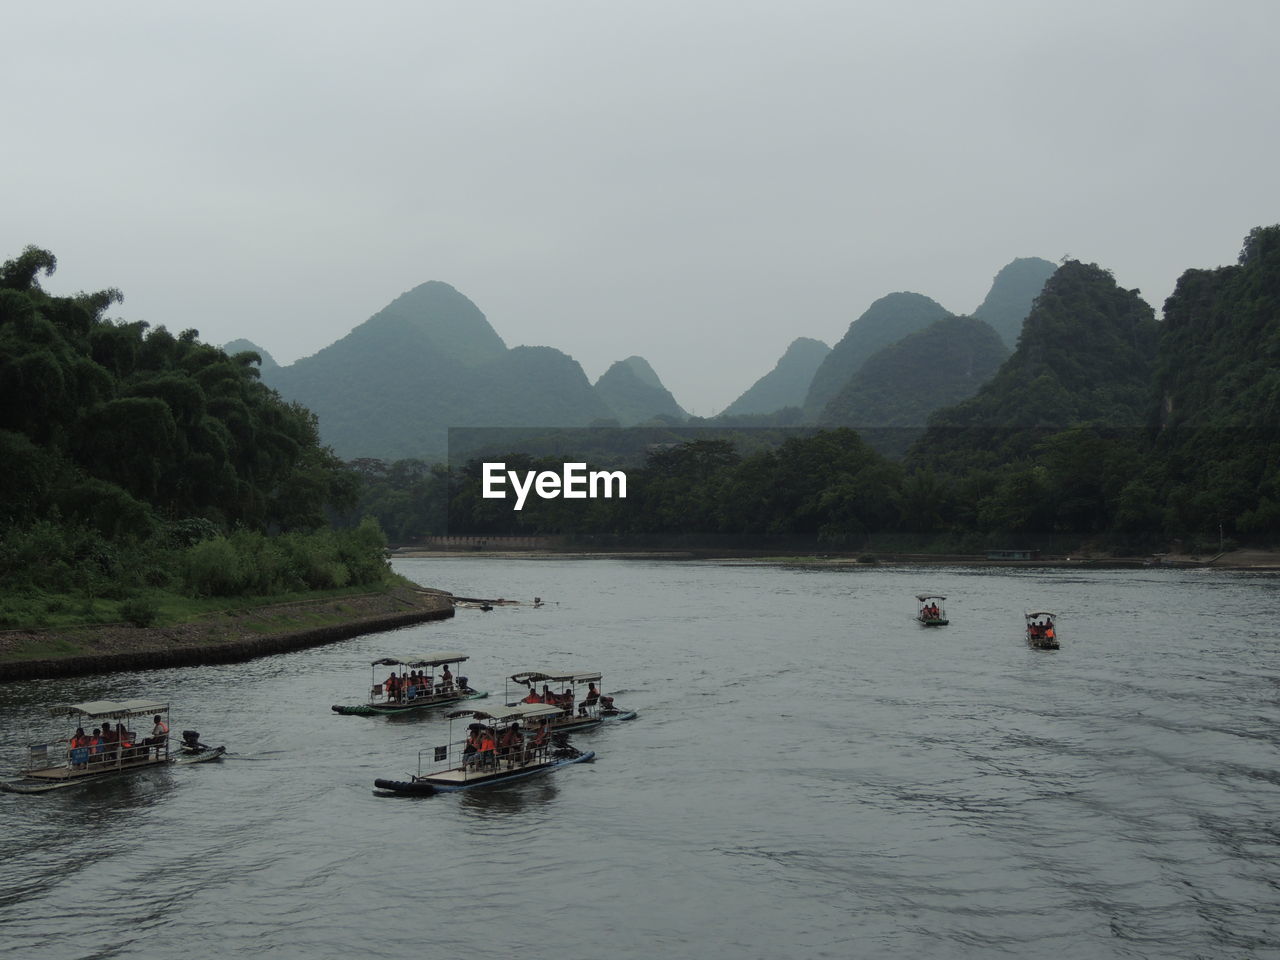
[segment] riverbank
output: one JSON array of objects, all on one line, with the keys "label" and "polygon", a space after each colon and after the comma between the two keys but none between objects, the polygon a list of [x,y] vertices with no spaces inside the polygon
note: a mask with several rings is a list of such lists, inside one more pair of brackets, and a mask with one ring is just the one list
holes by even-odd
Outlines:
[{"label": "riverbank", "polygon": [[1046,555],[1034,560],[996,560],[980,554],[877,553],[872,552],[784,555],[764,550],[697,548],[685,550],[606,550],[594,551],[578,549],[434,550],[409,547],[395,549],[393,556],[398,559],[469,557],[512,560],[619,559],[692,560],[748,564],[838,566],[910,565],[1008,567],[1134,568],[1139,567],[1202,568],[1266,571],[1280,571],[1280,550],[1242,549],[1209,556],[1169,553],[1141,556],[1121,557],[1099,554],[1060,556]]},{"label": "riverbank", "polygon": [[452,595],[422,587],[396,586],[383,591],[337,597],[296,601],[208,614],[190,622],[160,627],[137,627],[122,623],[41,629],[0,631],[0,681],[235,662],[337,641],[363,634],[454,616]]}]

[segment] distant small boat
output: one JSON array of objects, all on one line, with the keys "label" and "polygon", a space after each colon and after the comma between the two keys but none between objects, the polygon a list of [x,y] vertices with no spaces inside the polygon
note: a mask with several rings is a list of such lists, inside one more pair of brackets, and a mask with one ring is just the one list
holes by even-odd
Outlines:
[{"label": "distant small boat", "polygon": [[[209,747],[199,742],[199,732],[185,731],[176,757],[171,751],[168,733],[170,705],[150,698],[121,701],[99,701],[55,706],[49,710],[54,718],[66,718],[76,725],[74,734],[68,737],[29,746],[26,760],[17,778],[0,782],[0,790],[23,794],[42,793],[112,779],[144,769],[216,760],[226,752],[223,746]],[[155,727],[151,736],[140,736],[125,725],[131,719],[144,719],[150,723],[158,716],[163,727]],[[85,735],[84,728],[101,729],[101,735]],[[109,729],[112,721],[116,721],[115,731]]]},{"label": "distant small boat", "polygon": [[943,603],[946,599],[946,596],[922,594],[916,596],[919,606],[915,619],[923,625],[929,627],[944,626],[949,624]]},{"label": "distant small boat", "polygon": [[[448,667],[454,666],[460,671],[462,663],[469,659],[468,655],[457,653],[439,653],[416,657],[383,657],[371,662],[372,678],[369,699],[361,704],[346,705],[334,704],[330,709],[341,715],[380,715],[399,714],[486,697],[488,693],[471,689],[465,676],[455,677]],[[392,667],[392,673],[380,683],[378,677],[379,667]],[[442,667],[442,672],[437,677],[433,671]]]},{"label": "distant small boat", "polygon": [[1057,626],[1056,627],[1057,615],[1047,611],[1025,611],[1024,616],[1026,627],[1026,638],[1029,645],[1037,649],[1055,650],[1060,648]]},{"label": "distant small boat", "polygon": [[[551,720],[552,727],[558,731],[569,732],[598,726],[606,721],[622,721],[634,719],[637,713],[615,706],[614,698],[601,694],[602,674],[598,671],[573,672],[563,671],[526,671],[510,676],[509,682],[528,688],[528,695],[519,703],[548,703],[560,708],[560,714]],[[510,695],[505,698],[510,703]]]},{"label": "distant small boat", "polygon": [[[563,766],[594,760],[594,751],[581,752],[570,745],[563,733],[553,733],[550,722],[561,710],[552,704],[521,704],[489,710],[463,709],[449,713],[450,729],[447,743],[419,753],[418,772],[406,780],[376,779],[373,786],[382,793],[420,796],[483,787],[549,772]],[[453,720],[470,719],[465,738],[454,741]]]}]

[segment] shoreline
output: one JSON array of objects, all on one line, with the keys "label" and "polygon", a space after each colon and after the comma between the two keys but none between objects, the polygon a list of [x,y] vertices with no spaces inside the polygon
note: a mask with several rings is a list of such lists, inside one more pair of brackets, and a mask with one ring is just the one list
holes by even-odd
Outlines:
[{"label": "shoreline", "polygon": [[[14,659],[0,659],[0,682],[238,662],[334,642],[361,635],[454,616],[453,595],[429,588],[397,586],[385,591],[344,597],[273,604],[164,627],[136,627],[119,624],[0,631],[0,658],[17,651]],[[22,646],[71,646],[75,650],[65,655],[22,657]],[[313,622],[337,618],[337,622]]]},{"label": "shoreline", "polygon": [[1254,549],[1238,550],[1209,557],[1181,554],[1166,554],[1126,557],[1098,556],[1046,556],[1036,560],[994,560],[980,554],[912,554],[830,553],[803,555],[787,555],[765,550],[688,549],[684,550],[584,550],[520,549],[490,550],[460,549],[417,549],[407,545],[393,551],[392,559],[480,558],[510,560],[558,560],[616,559],[683,560],[755,565],[816,566],[869,568],[898,565],[987,567],[991,568],[1154,569],[1217,569],[1265,572],[1280,571],[1280,551]]}]

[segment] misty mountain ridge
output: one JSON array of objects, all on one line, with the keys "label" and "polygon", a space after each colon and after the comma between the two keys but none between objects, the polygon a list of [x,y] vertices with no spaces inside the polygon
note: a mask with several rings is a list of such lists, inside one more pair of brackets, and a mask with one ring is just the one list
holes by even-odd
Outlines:
[{"label": "misty mountain ridge", "polygon": [[1025,320],[1048,279],[1057,269],[1056,265],[1044,259],[1033,257],[1015,259],[1001,269],[993,279],[991,287],[982,304],[973,311],[972,316],[989,324],[1000,336],[1010,352],[1015,348]]},{"label": "misty mountain ridge", "polygon": [[831,427],[923,427],[934,410],[955,404],[975,394],[982,385],[994,375],[1009,354],[996,330],[978,318],[960,316],[942,319],[875,352],[823,410],[818,424]]},{"label": "misty mountain ridge", "polygon": [[632,356],[614,363],[594,384],[595,392],[613,412],[614,418],[623,426],[631,426],[649,421],[657,417],[664,417],[685,420],[688,416],[665,387],[649,363],[642,357]]},{"label": "misty mountain ridge", "polygon": [[317,415],[322,439],[344,458],[421,459],[444,460],[447,454],[447,428],[451,426],[584,426],[614,414],[596,393],[579,364],[560,350],[543,346],[508,347],[475,304],[447,283],[432,280],[406,292],[334,343],[285,367],[268,368],[264,359],[262,378],[286,399],[303,404]]},{"label": "misty mountain ridge", "polygon": [[759,379],[721,412],[720,417],[776,413],[780,410],[803,405],[816,371],[831,350],[824,342],[807,337],[801,337],[794,339],[771,371]]},{"label": "misty mountain ridge", "polygon": [[815,372],[804,403],[806,419],[816,421],[828,403],[834,398],[868,358],[879,350],[939,320],[954,316],[949,311],[927,296],[910,292],[895,292],[882,297],[871,304],[864,313],[851,323],[845,335],[828,353]]}]

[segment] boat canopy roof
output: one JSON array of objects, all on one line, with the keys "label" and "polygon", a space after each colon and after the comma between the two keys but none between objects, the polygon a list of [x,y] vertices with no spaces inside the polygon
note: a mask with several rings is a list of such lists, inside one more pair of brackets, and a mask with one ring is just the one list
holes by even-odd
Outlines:
[{"label": "boat canopy roof", "polygon": [[1024,614],[1027,619],[1031,619],[1039,617],[1047,617],[1052,619],[1056,619],[1057,614],[1047,611],[1029,611]]},{"label": "boat canopy roof", "polygon": [[469,656],[461,653],[433,653],[424,655],[400,657],[385,657],[372,661],[373,666],[381,665],[390,666],[404,666],[412,668],[432,667],[469,660]]},{"label": "boat canopy roof", "polygon": [[557,715],[563,712],[561,708],[550,704],[534,704],[518,703],[511,706],[496,707],[490,710],[472,708],[456,710],[446,714],[450,720],[469,716],[481,720],[492,720],[496,722],[505,722],[515,720],[526,720]]},{"label": "boat canopy roof", "polygon": [[148,699],[133,699],[121,701],[99,701],[62,705],[51,708],[51,715],[55,717],[84,717],[94,719],[121,719],[167,713],[169,709],[169,703]]},{"label": "boat canopy roof", "polygon": [[921,594],[917,596],[917,601],[924,602],[932,599],[941,600],[945,600],[946,596],[939,595]]},{"label": "boat canopy roof", "polygon": [[573,672],[527,671],[512,675],[510,679],[517,683],[529,684],[541,682],[564,682],[575,683],[595,681],[599,682],[602,678],[601,672],[597,671]]}]

